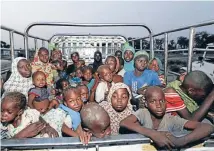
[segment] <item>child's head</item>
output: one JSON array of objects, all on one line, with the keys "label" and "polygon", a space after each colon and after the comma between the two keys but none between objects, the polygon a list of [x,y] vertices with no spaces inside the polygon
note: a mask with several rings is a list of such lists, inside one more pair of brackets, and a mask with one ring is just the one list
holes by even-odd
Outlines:
[{"label": "child's head", "polygon": [[124,48],[123,53],[124,51],[123,56],[125,61],[128,62],[132,61],[134,57],[135,50],[132,46],[126,45]]},{"label": "child's head", "polygon": [[161,118],[165,115],[166,107],[166,103],[164,93],[160,87],[154,86],[150,86],[152,87],[148,87],[146,90],[145,96],[146,104],[145,104],[148,109],[153,116],[157,118]]},{"label": "child's head", "polygon": [[150,62],[148,67],[149,69],[154,71],[157,72],[160,70],[160,67],[157,59],[155,58],[153,58]]},{"label": "child's head", "polygon": [[48,49],[44,48],[46,47],[41,47],[38,51],[38,56],[40,61],[44,63],[47,63],[49,60],[49,53]]},{"label": "child's head", "polygon": [[105,64],[108,65],[109,65],[111,71],[114,72],[115,72],[116,66],[117,65],[117,61],[115,57],[113,56],[108,56],[106,59]]},{"label": "child's head", "polygon": [[101,106],[96,103],[89,103],[85,105],[84,106],[80,113],[82,122],[82,126],[84,130],[89,132],[93,134],[92,135],[98,138],[102,138],[111,133],[110,122],[110,118],[108,114]]},{"label": "child's head", "polygon": [[73,62],[73,63],[77,63],[79,60],[79,53],[78,52],[74,52],[71,54],[71,58]]},{"label": "child's head", "polygon": [[35,98],[33,101],[33,107],[42,114],[46,113],[46,112],[48,109],[50,102],[48,98],[46,97],[42,97],[39,99]]},{"label": "child's head", "polygon": [[132,95],[130,90],[128,86],[123,83],[117,83],[113,85],[109,91],[108,97],[108,101],[111,102],[112,106],[113,107],[115,111],[120,112],[124,111],[128,104],[128,103],[130,104],[131,97]]},{"label": "child's head", "polygon": [[141,72],[145,70],[147,67],[149,59],[147,55],[139,55],[135,57],[134,60],[134,65],[135,69],[136,69]]},{"label": "child's head", "polygon": [[69,85],[69,81],[66,79],[59,79],[56,83],[56,89],[65,90]]},{"label": "child's head", "polygon": [[200,105],[205,98],[211,91],[213,88],[213,83],[211,79],[203,72],[201,71],[196,71],[198,70],[190,72],[185,76],[182,86],[183,90],[186,91],[187,95],[195,101]]},{"label": "child's head", "polygon": [[53,60],[51,63],[54,67],[55,70],[63,70],[63,68],[61,62],[58,60]]},{"label": "child's head", "polygon": [[19,92],[8,92],[2,100],[1,103],[1,122],[6,123],[11,123],[19,118],[23,113],[26,107],[27,101],[25,95]]},{"label": "child's head", "polygon": [[97,62],[102,62],[102,53],[100,51],[96,51],[94,54],[94,61]]},{"label": "child's head", "polygon": [[112,82],[113,78],[111,69],[110,69],[109,65],[102,65],[98,67],[97,71],[101,79],[107,82]]},{"label": "child's head", "polygon": [[92,77],[93,70],[91,66],[85,66],[82,71],[84,80],[90,82],[91,81]]},{"label": "child's head", "polygon": [[20,60],[19,60],[16,67],[20,75],[25,78],[29,78],[32,74],[32,69],[29,61],[24,58]]},{"label": "child's head", "polygon": [[86,66],[85,65],[85,61],[83,60],[79,60],[76,67],[78,68]]},{"label": "child's head", "polygon": [[76,77],[82,78],[83,76],[83,71],[82,73],[83,68],[81,67],[76,69],[76,74],[75,72]]},{"label": "child's head", "polygon": [[119,58],[122,58],[122,51],[118,50],[115,52],[115,56]]},{"label": "child's head", "polygon": [[69,87],[63,91],[64,100],[64,104],[68,107],[77,112],[79,112],[81,109],[83,105],[83,101],[81,99],[81,95],[79,89],[78,89],[75,87]]},{"label": "child's head", "polygon": [[89,97],[89,91],[87,86],[83,84],[81,84],[76,87],[78,88],[80,92],[81,98],[84,103],[88,101]]},{"label": "child's head", "polygon": [[124,65],[124,59],[121,57],[117,59],[119,59],[119,65],[120,63],[119,70],[119,71],[123,69]]},{"label": "child's head", "polygon": [[44,73],[41,71],[35,71],[37,72],[33,73],[32,77],[33,83],[36,87],[42,88],[42,87],[46,86],[46,78],[45,73]]}]

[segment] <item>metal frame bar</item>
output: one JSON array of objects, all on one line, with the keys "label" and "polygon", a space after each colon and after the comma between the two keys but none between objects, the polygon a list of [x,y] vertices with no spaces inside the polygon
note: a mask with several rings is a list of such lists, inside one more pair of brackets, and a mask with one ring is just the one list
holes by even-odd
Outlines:
[{"label": "metal frame bar", "polygon": [[167,86],[167,81],[168,67],[167,69],[168,61],[168,35],[166,32],[164,35],[164,40],[165,38],[164,43],[164,76],[166,84]]},{"label": "metal frame bar", "polygon": [[[69,34],[63,33],[57,33],[55,34],[51,37],[50,37],[49,41],[51,42],[54,37],[59,36],[86,36],[86,34],[77,34],[67,33]],[[108,34],[102,35],[104,34],[88,34],[88,36],[118,36],[122,37],[127,41],[128,41],[126,37],[122,35],[116,35]]]},{"label": "metal frame bar", "polygon": [[[30,36],[29,35],[29,32],[32,27],[37,26],[63,26],[67,27],[65,26],[78,27],[141,27],[146,28],[149,33],[150,41],[151,44],[150,49],[151,56],[153,56],[154,52],[153,47],[152,30],[146,25],[144,24],[134,23],[136,24],[124,23],[78,23],[62,22],[36,22],[34,23],[33,23],[27,26],[27,27],[24,32],[26,36]],[[26,42],[26,48],[24,49],[28,50],[28,41],[26,40],[27,44]],[[26,37],[27,40],[28,37]]]}]

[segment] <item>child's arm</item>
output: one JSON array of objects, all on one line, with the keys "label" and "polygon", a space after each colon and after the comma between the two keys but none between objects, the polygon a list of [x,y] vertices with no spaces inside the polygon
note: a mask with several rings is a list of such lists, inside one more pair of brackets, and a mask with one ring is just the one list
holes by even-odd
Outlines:
[{"label": "child's arm", "polygon": [[167,137],[167,135],[170,135],[169,132],[160,132],[150,129],[144,127],[140,125],[136,116],[134,115],[129,115],[129,116],[120,122],[120,126],[139,133],[145,136],[150,138],[160,147],[168,146],[166,147],[170,148],[175,146],[174,145]]},{"label": "child's arm", "polygon": [[34,109],[33,104],[33,100],[35,99],[36,95],[31,93],[30,95],[29,93],[28,100],[28,106],[33,109]]},{"label": "child's arm", "polygon": [[185,146],[187,144],[195,141],[200,140],[208,136],[214,132],[214,126],[213,126],[210,124],[197,122],[195,121],[188,121],[184,126],[184,128],[194,130],[191,133],[186,135],[182,137],[177,138],[173,136],[168,136],[169,138],[176,146],[177,147]]},{"label": "child's arm", "polygon": [[62,132],[68,135],[73,137],[77,137],[79,135],[77,133],[70,128],[64,123],[63,122],[62,131]]}]

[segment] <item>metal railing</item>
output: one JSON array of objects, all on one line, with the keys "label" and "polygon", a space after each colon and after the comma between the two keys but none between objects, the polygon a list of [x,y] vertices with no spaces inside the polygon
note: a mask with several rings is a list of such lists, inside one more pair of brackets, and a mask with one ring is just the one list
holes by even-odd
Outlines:
[{"label": "metal railing", "polygon": [[42,40],[42,44],[44,47],[44,41],[47,41],[48,43],[48,39],[46,39],[35,36],[29,34],[27,35],[21,32],[11,28],[7,27],[3,25],[1,25],[1,29],[9,32],[10,43],[11,57],[12,61],[14,58],[14,48],[15,50],[14,45],[14,33],[19,35],[23,36],[24,40],[24,44],[25,54],[27,58],[29,58],[28,56],[29,52],[28,54],[28,48],[26,48],[26,39],[28,39],[28,37],[33,38],[34,38],[35,50],[38,48],[37,45],[37,40]]},{"label": "metal railing", "polygon": [[[67,27],[65,26],[76,27],[141,27],[145,28],[149,32],[150,44],[150,55],[151,57],[154,56],[153,45],[152,31],[147,25],[143,24],[135,23],[137,24],[123,23],[89,23],[77,23],[61,22],[36,22],[27,26],[26,30],[25,28],[25,33],[28,37],[30,29],[35,26],[62,26]],[[26,43],[25,41],[26,46],[25,49],[28,49],[28,39],[26,36]]]}]

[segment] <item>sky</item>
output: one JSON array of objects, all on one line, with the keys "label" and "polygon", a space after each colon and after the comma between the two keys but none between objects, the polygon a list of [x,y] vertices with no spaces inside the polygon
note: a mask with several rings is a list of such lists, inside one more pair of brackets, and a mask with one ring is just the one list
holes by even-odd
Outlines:
[{"label": "sky", "polygon": [[[174,1],[165,2],[159,1],[86,1],[15,1],[5,1],[1,1],[1,24],[17,30],[23,32],[27,26],[33,22],[62,22],[85,23],[142,23],[148,25],[152,30],[154,34],[164,31],[188,25],[196,24],[205,21],[214,20],[214,1]],[[87,28],[61,27],[49,27],[37,26],[39,27],[34,27],[30,30],[30,34],[46,38],[50,38],[55,33],[72,33],[77,34],[81,33],[111,34],[120,34],[129,37],[142,37],[149,36],[145,29],[138,27],[102,28]],[[15,48],[23,48],[23,37],[15,35]],[[187,31],[175,33],[169,35],[169,40],[181,35],[188,36],[188,29]],[[8,32],[1,30],[1,39],[9,43]],[[205,28],[199,28],[197,31],[205,30],[214,35],[214,25]],[[33,38],[30,41],[30,47],[33,47]]]}]

